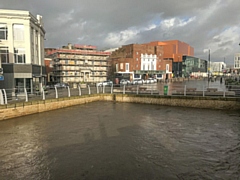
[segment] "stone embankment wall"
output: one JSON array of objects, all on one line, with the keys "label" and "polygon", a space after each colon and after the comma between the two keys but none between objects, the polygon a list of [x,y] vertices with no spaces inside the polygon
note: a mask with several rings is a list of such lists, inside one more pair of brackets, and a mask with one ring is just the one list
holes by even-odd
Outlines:
[{"label": "stone embankment wall", "polygon": [[234,110],[239,110],[240,108],[240,98],[233,98],[213,97],[198,97],[178,96],[164,96],[158,97],[160,96],[140,95],[116,95],[115,99],[119,102],[143,103],[146,104],[154,104],[170,106],[190,107],[195,108],[219,109]]},{"label": "stone embankment wall", "polygon": [[111,94],[97,94],[93,95],[89,95],[74,97],[67,98],[51,99],[43,101],[39,101],[25,102],[13,104],[3,105],[0,106],[0,120],[3,120],[23,116],[46,111],[54,110],[71,106],[83,104],[96,101],[109,101],[124,102],[137,103],[154,104],[172,106],[192,107],[197,108],[222,109],[228,109],[235,110],[240,109],[240,98],[225,98],[221,97],[217,98],[209,97],[201,97],[165,96],[140,95],[135,95]]}]

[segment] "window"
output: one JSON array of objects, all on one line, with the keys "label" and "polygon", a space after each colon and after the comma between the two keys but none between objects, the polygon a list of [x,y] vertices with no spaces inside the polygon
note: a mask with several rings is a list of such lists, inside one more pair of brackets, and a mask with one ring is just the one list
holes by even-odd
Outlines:
[{"label": "window", "polygon": [[14,40],[19,41],[24,41],[24,25],[22,24],[14,24],[13,27],[13,32]]},{"label": "window", "polygon": [[8,33],[7,24],[0,24],[0,39],[3,40],[7,40]]},{"label": "window", "polygon": [[123,63],[120,63],[120,68],[122,71],[123,67]]},{"label": "window", "polygon": [[23,48],[14,48],[14,55],[15,63],[25,63],[25,49]]},{"label": "window", "polygon": [[3,63],[9,63],[9,54],[8,47],[0,47],[0,62]]},{"label": "window", "polygon": [[155,63],[151,62],[151,70],[154,70],[154,64]]},{"label": "window", "polygon": [[166,64],[166,73],[170,72],[169,71],[169,64]]},{"label": "window", "polygon": [[129,63],[126,63],[125,66],[125,71],[128,72],[129,72]]},{"label": "window", "polygon": [[134,74],[134,78],[140,78],[142,77],[138,74]]},{"label": "window", "polygon": [[34,43],[34,29],[35,28],[31,27],[31,38],[32,46]]},{"label": "window", "polygon": [[35,31],[35,45],[38,46],[38,31]]}]

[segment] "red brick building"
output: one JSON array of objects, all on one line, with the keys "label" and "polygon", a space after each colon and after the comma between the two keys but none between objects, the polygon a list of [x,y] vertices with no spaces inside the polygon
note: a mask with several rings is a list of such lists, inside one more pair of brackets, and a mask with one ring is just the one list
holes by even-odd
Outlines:
[{"label": "red brick building", "polygon": [[179,41],[180,40],[171,40],[167,41],[156,41],[148,43],[146,43],[151,45],[158,46],[156,45],[164,47],[163,48],[164,53],[163,54],[163,59],[166,60],[168,59],[172,60],[172,71],[173,75],[177,76],[181,76],[182,72],[181,73],[182,68],[183,56],[194,56],[194,48],[187,44],[187,43]]},{"label": "red brick building", "polygon": [[162,78],[168,76],[170,77],[171,71],[171,67],[172,61],[170,60],[163,60],[163,47],[158,45],[144,44],[128,44],[130,45],[125,45],[120,48],[112,53],[109,58],[110,67],[109,72],[110,76],[112,77],[116,77],[118,75],[131,80],[136,79],[143,78],[141,79],[146,79],[150,77],[157,77],[157,76]]},{"label": "red brick building", "polygon": [[112,53],[109,59],[110,66],[109,73],[110,77],[115,77],[118,75],[122,76],[122,78],[127,78],[131,80],[138,78],[145,79],[151,77],[155,77],[159,79],[167,79],[173,77],[172,72],[174,72],[175,76],[180,74],[180,69],[182,69],[182,56],[194,56],[194,49],[189,45],[187,43],[176,40],[171,41],[156,41],[148,43],[142,44],[133,44],[125,45],[120,48]]}]

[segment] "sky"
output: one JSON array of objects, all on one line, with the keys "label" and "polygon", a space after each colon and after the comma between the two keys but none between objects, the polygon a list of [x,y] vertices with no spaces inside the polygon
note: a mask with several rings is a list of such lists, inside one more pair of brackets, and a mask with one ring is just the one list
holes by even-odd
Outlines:
[{"label": "sky", "polygon": [[34,16],[39,15],[43,16],[44,28],[46,32],[45,39],[45,47],[59,48],[69,43],[91,45],[97,46],[99,50],[105,50],[111,48],[116,48],[124,45],[136,43],[140,44],[155,41],[177,40],[185,42],[194,48],[194,56],[203,59],[208,59],[208,50],[210,50],[211,61],[215,62],[224,61],[228,64],[234,64],[234,53],[240,53],[240,0],[149,0],[92,0],[88,1],[84,0],[0,0],[0,9],[26,10],[31,12]]}]

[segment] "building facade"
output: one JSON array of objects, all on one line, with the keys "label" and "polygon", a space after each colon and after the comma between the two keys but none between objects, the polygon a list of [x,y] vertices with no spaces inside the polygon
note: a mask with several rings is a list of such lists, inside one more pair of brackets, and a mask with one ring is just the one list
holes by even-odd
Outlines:
[{"label": "building facade", "polygon": [[44,54],[44,41],[45,31],[43,27],[42,17],[38,14],[35,18],[29,11],[7,10],[1,9],[0,12],[0,62],[3,69],[3,73],[4,79],[0,81],[0,88],[8,89],[17,88],[19,92],[23,92],[25,87],[31,94],[37,85],[40,89],[44,81],[45,77]]},{"label": "building facade", "polygon": [[236,53],[234,56],[234,69],[240,70],[240,53]]},{"label": "building facade", "polygon": [[178,40],[170,40],[168,41],[156,41],[148,43],[148,44],[153,45],[157,45],[162,47],[163,49],[163,60],[171,60],[172,62],[172,76],[175,77],[183,77],[183,73],[181,70],[182,68],[183,56],[194,56],[194,48],[192,47],[188,44],[184,42],[182,42]]},{"label": "building facade", "polygon": [[210,62],[210,71],[212,75],[223,75],[223,73],[226,68],[226,63],[224,62]]},{"label": "building facade", "polygon": [[150,77],[161,78],[171,78],[172,64],[171,60],[163,60],[163,50],[161,46],[148,44],[128,44],[130,45],[125,45],[117,49],[117,50],[113,52],[109,58],[109,62],[111,71],[110,73],[109,71],[110,79],[119,78],[123,78],[131,80],[138,79],[146,79]]},{"label": "building facade", "polygon": [[178,75],[181,77],[201,76],[206,77],[207,75],[208,64],[207,60],[205,60],[198,58],[190,56],[183,56],[182,58],[182,62],[180,63],[179,70],[180,74]]},{"label": "building facade", "polygon": [[61,82],[59,83],[68,83],[72,87],[77,87],[78,84],[83,83],[95,83],[107,80],[107,72],[108,68],[107,59],[111,53],[109,52],[97,51],[97,46],[85,45],[76,45],[69,44],[66,46],[61,47],[63,48],[57,49],[49,48],[45,48],[45,52],[46,58],[52,58],[53,72],[52,76],[55,83]]}]

